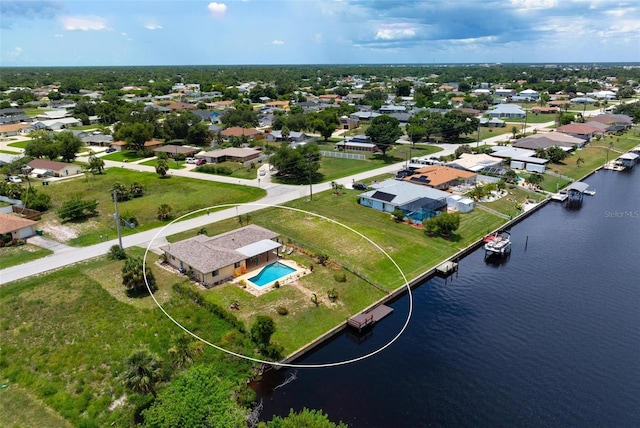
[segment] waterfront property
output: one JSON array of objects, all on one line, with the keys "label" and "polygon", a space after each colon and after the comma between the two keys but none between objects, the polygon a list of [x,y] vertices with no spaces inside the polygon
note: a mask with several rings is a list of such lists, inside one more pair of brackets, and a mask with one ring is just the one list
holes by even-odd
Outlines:
[{"label": "waterfront property", "polygon": [[580,206],[582,203],[584,193],[588,189],[589,185],[583,182],[575,182],[570,185],[566,188],[567,200],[567,206]]},{"label": "waterfront property", "polygon": [[193,278],[206,286],[218,285],[278,259],[273,251],[283,246],[272,239],[279,237],[277,233],[256,225],[250,225],[239,229],[211,237],[200,235],[161,247],[166,260],[169,264],[183,273],[188,273]]},{"label": "waterfront property", "polygon": [[477,176],[476,173],[450,167],[437,165],[432,165],[416,169],[413,175],[407,176],[403,180],[411,183],[430,187],[441,190],[446,190],[450,187],[456,185],[462,185],[468,187],[475,185]]},{"label": "waterfront property", "polygon": [[373,190],[360,194],[358,201],[360,205],[373,208],[379,211],[391,213],[395,210],[398,209],[404,212],[407,218],[416,223],[420,223],[446,210],[449,193],[426,186],[419,186],[403,181],[399,181],[391,179],[375,184]]}]

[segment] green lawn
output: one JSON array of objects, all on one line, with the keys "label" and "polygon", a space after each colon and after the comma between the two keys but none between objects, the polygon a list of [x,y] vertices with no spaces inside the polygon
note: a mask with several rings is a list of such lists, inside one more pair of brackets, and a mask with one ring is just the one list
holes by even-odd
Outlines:
[{"label": "green lawn", "polygon": [[106,160],[122,162],[135,162],[143,158],[139,157],[135,151],[130,151],[124,150],[126,151],[117,151],[107,155],[103,156],[102,159]]},{"label": "green lawn", "polygon": [[31,141],[29,140],[22,140],[24,141],[20,141],[12,143],[6,144],[10,147],[13,147],[21,149],[25,149],[27,144]]},{"label": "green lawn", "polygon": [[52,251],[48,250],[29,244],[26,244],[21,246],[15,246],[0,248],[0,269],[1,269],[35,260],[46,256],[52,254]]},{"label": "green lawn", "polygon": [[111,190],[114,183],[118,182],[128,187],[135,182],[142,184],[146,190],[144,196],[119,203],[119,212],[122,218],[136,217],[140,225],[134,230],[127,228],[121,229],[125,235],[165,225],[166,221],[157,221],[157,207],[166,203],[172,207],[172,215],[176,217],[205,207],[229,203],[243,203],[253,201],[265,195],[265,190],[247,186],[240,186],[179,177],[160,178],[157,174],[141,172],[118,168],[108,168],[104,174],[60,182],[50,182],[49,186],[40,187],[39,190],[50,195],[54,207],[43,216],[43,222],[58,222],[56,209],[73,195],[85,199],[96,199],[98,203],[98,216],[80,222],[71,222],[67,225],[77,230],[80,236],[70,241],[69,245],[80,246],[89,245],[118,237],[112,216],[114,207]]},{"label": "green lawn", "polygon": [[45,109],[35,108],[31,107],[33,108],[25,108],[23,109],[25,113],[28,117],[35,117],[40,114],[42,114],[48,111],[53,111],[50,109]]},{"label": "green lawn", "polygon": [[43,402],[26,389],[22,388],[16,384],[10,384],[5,388],[0,390],[0,413],[2,416],[0,423],[3,427],[38,427],[61,428],[71,428],[73,425],[63,418]]},{"label": "green lawn", "polygon": [[[640,138],[632,136],[631,132],[627,132],[624,136],[608,136],[600,140],[594,140],[585,147],[574,152],[560,164],[549,164],[547,168],[550,170],[577,180],[582,177],[592,170],[604,164],[607,160],[611,160],[617,158],[622,153],[626,152],[640,143]],[[578,166],[576,162],[580,156],[585,162]]]},{"label": "green lawn", "polygon": [[[184,161],[176,161],[172,159],[168,159],[168,165],[170,169],[178,170],[181,169],[185,168],[186,164]],[[146,161],[140,163],[140,165],[151,166],[155,168],[159,159],[155,158],[150,160]]]},{"label": "green lawn", "polygon": [[[534,115],[536,114],[527,113],[526,122],[528,124],[532,124],[545,123],[555,121],[556,117],[552,114],[542,114]],[[507,122],[507,127],[510,131],[511,124],[518,123],[524,124],[525,120],[524,118],[504,118],[505,122]]]}]

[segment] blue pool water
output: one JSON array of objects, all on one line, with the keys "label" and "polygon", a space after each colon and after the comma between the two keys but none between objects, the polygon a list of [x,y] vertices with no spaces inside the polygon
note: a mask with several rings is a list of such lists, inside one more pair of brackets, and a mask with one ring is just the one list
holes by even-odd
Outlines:
[{"label": "blue pool water", "polygon": [[260,287],[261,287],[271,282],[279,279],[287,275],[296,271],[296,270],[279,262],[275,262],[266,266],[261,270],[259,274],[248,279],[253,283]]}]

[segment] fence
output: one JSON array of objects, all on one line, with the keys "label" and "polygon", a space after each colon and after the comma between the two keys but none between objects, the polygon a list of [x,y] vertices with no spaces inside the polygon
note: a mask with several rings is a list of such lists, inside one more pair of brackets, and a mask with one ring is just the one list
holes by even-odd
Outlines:
[{"label": "fence", "polygon": [[340,158],[344,159],[359,160],[363,161],[366,160],[366,156],[361,154],[349,153],[342,152],[320,151],[321,156],[328,157]]}]

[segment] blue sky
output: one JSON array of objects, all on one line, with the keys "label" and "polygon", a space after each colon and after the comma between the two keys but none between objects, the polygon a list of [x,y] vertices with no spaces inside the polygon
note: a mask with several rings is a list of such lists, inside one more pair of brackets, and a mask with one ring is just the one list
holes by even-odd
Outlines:
[{"label": "blue sky", "polygon": [[488,0],[370,1],[252,0],[244,1],[106,0],[60,1],[35,0],[19,1],[0,0],[0,65],[8,66],[178,65],[295,64],[421,63],[602,62],[640,62],[640,0]]}]

